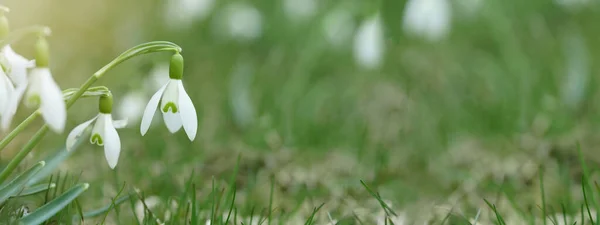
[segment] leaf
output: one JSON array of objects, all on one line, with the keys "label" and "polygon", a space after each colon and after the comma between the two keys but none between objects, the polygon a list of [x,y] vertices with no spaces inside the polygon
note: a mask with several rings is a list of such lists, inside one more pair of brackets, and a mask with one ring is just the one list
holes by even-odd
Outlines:
[{"label": "leaf", "polygon": [[16,177],[6,185],[0,189],[0,203],[8,199],[9,197],[17,195],[31,178],[37,173],[39,172],[41,168],[45,166],[45,161],[40,161],[35,165]]},{"label": "leaf", "polygon": [[33,225],[40,224],[49,219],[60,211],[73,201],[86,190],[89,188],[89,184],[83,183],[84,184],[79,184],[73,187],[58,197],[39,208],[32,213],[18,220],[18,223],[21,224]]},{"label": "leaf", "polygon": [[19,197],[37,194],[38,193],[44,192],[49,189],[55,188],[56,186],[56,184],[54,183],[50,183],[50,185],[43,183],[45,184],[40,184],[28,187],[27,187],[21,192],[16,195],[10,196],[13,197]]}]

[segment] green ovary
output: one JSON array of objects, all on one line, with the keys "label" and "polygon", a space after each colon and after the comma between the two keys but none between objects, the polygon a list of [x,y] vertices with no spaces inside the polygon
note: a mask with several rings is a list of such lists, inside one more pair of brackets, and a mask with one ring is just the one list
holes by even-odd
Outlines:
[{"label": "green ovary", "polygon": [[167,102],[169,103],[166,103],[162,109],[163,112],[165,113],[169,112],[169,108],[170,108],[172,113],[177,113],[178,111],[178,109],[176,105],[172,102]]},{"label": "green ovary", "polygon": [[34,95],[30,96],[27,100],[27,104],[31,106],[37,106],[41,103],[41,99],[39,95]]},{"label": "green ovary", "polygon": [[91,138],[92,145],[93,144],[95,143],[100,146],[103,145],[103,141],[102,137],[98,134],[93,134]]}]

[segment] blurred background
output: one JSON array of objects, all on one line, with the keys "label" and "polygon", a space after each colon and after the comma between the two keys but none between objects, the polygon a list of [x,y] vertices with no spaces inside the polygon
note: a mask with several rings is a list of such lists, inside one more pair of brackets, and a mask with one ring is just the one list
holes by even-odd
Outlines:
[{"label": "blurred background", "polygon": [[[597,73],[600,50],[599,2],[590,0],[487,0],[330,0],[114,0],[92,1],[68,0],[8,0],[3,3],[12,9],[8,15],[13,29],[39,24],[51,27],[51,70],[62,89],[77,87],[93,73],[126,49],[146,41],[167,40],[181,45],[185,60],[184,85],[198,110],[199,130],[196,141],[190,142],[182,131],[171,136],[158,113],[148,134],[140,137],[138,124],[149,97],[168,79],[168,53],[138,57],[119,66],[96,84],[109,86],[115,97],[115,119],[128,118],[131,126],[120,131],[123,146],[118,168],[112,172],[106,164],[101,148],[85,144],[60,169],[79,175],[92,186],[86,198],[98,205],[106,204],[123,183],[164,200],[181,192],[193,170],[200,190],[210,190],[212,177],[218,182],[225,182],[240,155],[239,204],[268,205],[271,177],[275,186],[275,204],[284,210],[299,210],[298,217],[306,216],[313,207],[325,202],[324,210],[336,218],[353,218],[354,214],[376,215],[378,206],[360,184],[361,179],[378,190],[397,210],[411,215],[411,220],[427,219],[454,208],[467,217],[474,217],[486,197],[501,201],[499,189],[509,190],[523,207],[534,208],[540,202],[537,176],[542,166],[546,172],[546,193],[549,199],[576,198],[581,175],[576,147],[579,142],[589,164],[596,165],[600,160],[596,148],[599,143],[600,111]],[[67,130],[97,114],[96,100],[80,100],[69,112]],[[41,158],[64,144],[66,133],[47,135],[41,146],[53,148],[35,150],[30,160]],[[11,157],[37,128],[33,126],[1,154],[3,158]],[[32,40],[24,40],[14,46],[18,52],[32,59]],[[22,119],[31,112],[21,108],[17,119]]]}]

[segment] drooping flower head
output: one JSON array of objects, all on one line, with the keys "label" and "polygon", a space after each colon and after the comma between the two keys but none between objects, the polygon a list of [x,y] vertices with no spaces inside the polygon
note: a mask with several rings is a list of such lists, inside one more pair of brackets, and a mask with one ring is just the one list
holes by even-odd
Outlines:
[{"label": "drooping flower head", "polygon": [[183,58],[178,52],[171,57],[169,72],[170,80],[152,96],[145,109],[141,124],[140,130],[142,135],[145,135],[149,128],[155,113],[157,107],[159,107],[168,130],[172,133],[179,131],[183,127],[189,139],[192,141],[194,140],[197,132],[197,120],[196,111],[190,97],[185,90],[182,83],[183,69]]},{"label": "drooping flower head", "polygon": [[84,131],[94,123],[89,139],[91,143],[100,146],[104,146],[105,157],[111,169],[115,168],[118,162],[121,148],[121,143],[120,138],[116,130],[125,127],[128,121],[124,120],[113,121],[112,117],[112,95],[101,96],[99,102],[99,114],[95,117],[75,127],[69,134],[66,141],[66,147],[68,151],[71,151],[77,141],[84,133]]},{"label": "drooping flower head", "polygon": [[66,121],[66,107],[61,90],[54,80],[48,67],[49,63],[49,47],[45,37],[41,35],[36,44],[36,55],[35,68],[31,69],[26,83],[17,87],[14,95],[10,98],[10,102],[7,110],[7,114],[2,119],[2,125],[4,129],[8,128],[10,122],[16,111],[22,96],[25,94],[25,104],[30,107],[38,106],[42,116],[47,125],[55,132],[60,133],[64,130],[64,126]]}]

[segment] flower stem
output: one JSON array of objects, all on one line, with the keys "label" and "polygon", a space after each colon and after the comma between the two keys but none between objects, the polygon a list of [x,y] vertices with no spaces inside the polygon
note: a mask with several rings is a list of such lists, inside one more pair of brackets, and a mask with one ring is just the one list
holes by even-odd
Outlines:
[{"label": "flower stem", "polygon": [[29,141],[17,155],[12,158],[8,165],[4,168],[0,174],[0,183],[3,183],[20,163],[31,151],[43,137],[46,134],[48,130],[48,126],[47,125],[43,125],[38,131]]},{"label": "flower stem", "polygon": [[30,124],[40,115],[38,111],[37,111],[33,113],[28,117],[14,129],[5,137],[0,142],[0,151],[2,151],[12,140]]}]

